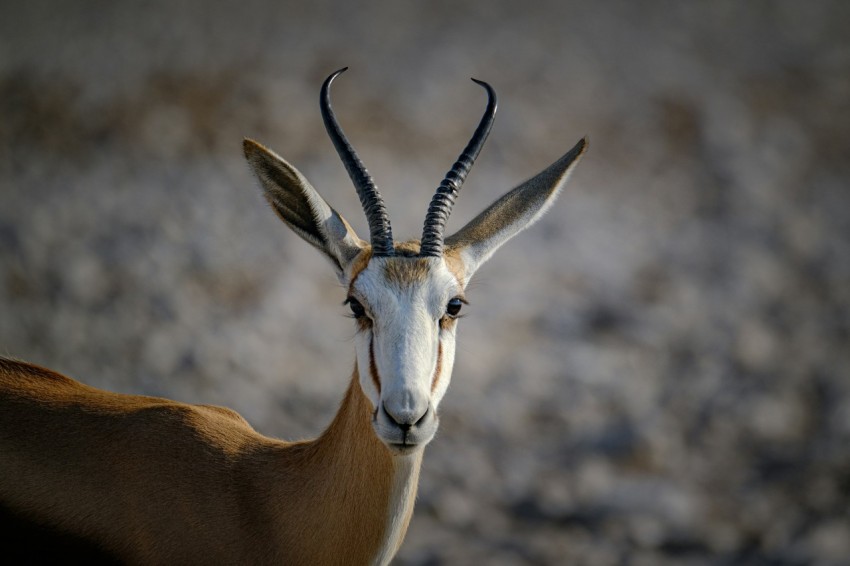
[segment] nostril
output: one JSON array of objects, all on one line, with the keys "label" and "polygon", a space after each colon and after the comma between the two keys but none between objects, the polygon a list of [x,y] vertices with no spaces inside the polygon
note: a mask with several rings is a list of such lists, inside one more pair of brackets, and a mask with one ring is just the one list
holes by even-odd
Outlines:
[{"label": "nostril", "polygon": [[408,432],[412,426],[417,426],[423,423],[430,411],[430,407],[427,407],[425,411],[419,417],[414,413],[408,411],[404,411],[400,414],[395,414],[387,408],[386,403],[382,401],[381,408],[384,414],[404,432]]},{"label": "nostril", "polygon": [[386,402],[382,402],[381,407],[382,411],[387,418],[392,422],[399,426],[402,426],[389,410],[388,410],[386,406]]},{"label": "nostril", "polygon": [[430,404],[426,409],[426,410],[422,415],[416,422],[415,425],[421,425],[425,420],[428,416],[430,412]]}]

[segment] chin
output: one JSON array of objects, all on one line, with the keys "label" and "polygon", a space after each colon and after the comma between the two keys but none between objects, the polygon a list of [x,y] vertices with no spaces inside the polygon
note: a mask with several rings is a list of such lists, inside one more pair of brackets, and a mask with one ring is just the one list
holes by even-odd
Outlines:
[{"label": "chin", "polygon": [[409,456],[422,451],[427,443],[413,444],[405,444],[384,442],[393,456]]}]

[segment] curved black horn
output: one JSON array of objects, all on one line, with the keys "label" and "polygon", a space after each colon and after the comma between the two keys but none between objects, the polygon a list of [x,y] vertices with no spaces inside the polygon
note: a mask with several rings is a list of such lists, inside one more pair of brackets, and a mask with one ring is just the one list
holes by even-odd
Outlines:
[{"label": "curved black horn", "polygon": [[391,226],[383,200],[373,180],[342,131],[331,107],[329,90],[331,84],[336,77],[348,69],[345,67],[329,75],[321,87],[320,100],[321,111],[326,129],[354,185],[368,220],[373,256],[394,256],[394,250]]},{"label": "curved black horn", "polygon": [[497,98],[495,92],[491,86],[485,82],[473,79],[472,80],[487,90],[488,102],[485,112],[469,143],[439,186],[429,206],[424,225],[419,256],[425,257],[438,257],[442,255],[443,249],[444,228],[460,189],[475,160],[479,154],[494,122],[497,105]]}]

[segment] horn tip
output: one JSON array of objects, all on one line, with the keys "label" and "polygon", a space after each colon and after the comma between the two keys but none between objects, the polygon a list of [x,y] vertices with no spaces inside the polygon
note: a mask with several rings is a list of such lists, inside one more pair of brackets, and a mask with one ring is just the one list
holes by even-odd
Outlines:
[{"label": "horn tip", "polygon": [[494,109],[495,109],[496,99],[496,94],[494,88],[488,83],[484,81],[475,78],[471,78],[472,81],[481,86],[487,91],[489,97]]},{"label": "horn tip", "polygon": [[335,71],[328,76],[325,80],[322,86],[321,90],[324,95],[329,89],[330,85],[334,80],[338,76],[350,68],[346,66]]}]

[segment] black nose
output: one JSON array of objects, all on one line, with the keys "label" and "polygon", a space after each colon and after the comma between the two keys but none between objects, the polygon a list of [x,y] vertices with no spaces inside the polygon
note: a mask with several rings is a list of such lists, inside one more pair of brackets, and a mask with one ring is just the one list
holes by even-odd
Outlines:
[{"label": "black nose", "polygon": [[415,413],[411,411],[406,411],[396,414],[387,409],[386,403],[382,402],[381,406],[384,414],[404,432],[408,432],[412,426],[421,424],[426,418],[430,411],[430,404],[426,407],[425,411],[420,414]]}]

